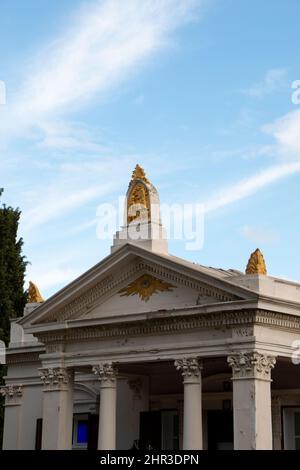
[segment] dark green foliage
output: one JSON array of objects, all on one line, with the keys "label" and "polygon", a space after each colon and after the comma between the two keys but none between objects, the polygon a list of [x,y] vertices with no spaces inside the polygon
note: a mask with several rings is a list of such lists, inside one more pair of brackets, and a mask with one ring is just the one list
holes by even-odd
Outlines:
[{"label": "dark green foliage", "polygon": [[[24,292],[24,279],[27,262],[22,254],[23,239],[18,239],[18,227],[21,214],[19,210],[3,205],[0,209],[0,340],[4,341],[8,346],[10,330],[10,319],[21,316],[26,302],[26,292]],[[3,422],[3,401],[1,398],[0,407],[0,447],[1,449]],[[3,382],[3,378],[6,372],[5,367],[0,365],[0,386]],[[0,196],[2,191],[0,188]]]}]

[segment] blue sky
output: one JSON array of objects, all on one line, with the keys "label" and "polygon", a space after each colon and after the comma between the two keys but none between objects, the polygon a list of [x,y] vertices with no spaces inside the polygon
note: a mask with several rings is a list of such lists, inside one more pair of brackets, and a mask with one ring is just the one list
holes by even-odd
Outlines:
[{"label": "blue sky", "polygon": [[114,203],[125,193],[135,163],[140,163],[158,190],[163,203],[182,203],[197,202],[205,204],[205,239],[202,251],[185,251],[185,241],[170,241],[169,246],[172,253],[205,265],[244,270],[249,254],[258,246],[263,250],[270,275],[299,280],[299,250],[300,106],[292,102],[292,82],[300,79],[299,52],[299,27],[300,5],[299,0],[107,0],[99,1],[63,0],[2,0],[0,7],[0,78],[6,85],[6,105],[0,105],[0,187],[6,188],[1,201],[21,208],[23,213],[20,233],[24,239],[24,252],[30,262],[28,277],[37,283],[46,297],[109,254],[110,240],[98,240],[94,221],[99,203]]}]

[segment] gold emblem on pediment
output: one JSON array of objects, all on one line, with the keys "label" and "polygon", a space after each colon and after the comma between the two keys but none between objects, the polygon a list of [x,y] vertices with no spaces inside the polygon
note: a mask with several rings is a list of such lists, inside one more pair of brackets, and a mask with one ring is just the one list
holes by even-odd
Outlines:
[{"label": "gold emblem on pediment", "polygon": [[128,286],[120,290],[119,293],[122,296],[129,296],[138,295],[142,301],[147,302],[153,294],[161,292],[172,291],[175,286],[165,281],[156,278],[150,275],[145,274],[129,284]]}]

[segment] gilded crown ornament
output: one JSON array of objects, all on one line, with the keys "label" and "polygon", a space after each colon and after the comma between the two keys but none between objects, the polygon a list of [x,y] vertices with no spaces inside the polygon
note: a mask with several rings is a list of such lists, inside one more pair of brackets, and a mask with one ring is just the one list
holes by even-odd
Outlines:
[{"label": "gilded crown ornament", "polygon": [[134,181],[137,180],[141,180],[148,184],[150,184],[150,182],[147,178],[144,170],[141,166],[137,164],[132,174],[132,178],[130,184]]},{"label": "gilded crown ornament", "polygon": [[251,255],[248,262],[246,269],[246,274],[256,274],[267,275],[266,263],[265,262],[263,255],[259,249],[256,249]]},{"label": "gilded crown ornament", "polygon": [[39,289],[38,288],[34,283],[30,281],[29,284],[28,294],[27,301],[29,303],[40,303],[44,302],[44,300],[40,293]]},{"label": "gilded crown ornament", "polygon": [[133,172],[131,181],[129,185],[129,193],[127,197],[127,222],[128,224],[136,220],[142,220],[145,222],[150,222],[150,199],[149,190],[147,186],[151,184],[150,183],[146,176],[144,169],[137,164]]}]

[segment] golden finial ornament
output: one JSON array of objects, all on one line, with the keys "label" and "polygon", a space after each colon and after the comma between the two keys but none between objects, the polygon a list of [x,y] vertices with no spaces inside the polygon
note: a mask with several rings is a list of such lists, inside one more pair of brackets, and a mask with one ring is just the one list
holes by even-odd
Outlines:
[{"label": "golden finial ornament", "polygon": [[256,249],[251,255],[248,262],[246,269],[246,274],[256,274],[267,275],[266,263],[265,262],[263,255],[259,249]]},{"label": "golden finial ornament", "polygon": [[141,166],[137,164],[133,172],[131,182],[132,182],[136,180],[141,180],[148,184],[150,184],[150,182],[147,178],[144,170]]},{"label": "golden finial ornament", "polygon": [[150,221],[150,203],[149,188],[146,186],[151,184],[150,183],[146,176],[144,169],[139,165],[137,164],[133,172],[129,187],[127,198],[127,222],[128,224],[138,219],[146,221]]},{"label": "golden finial ornament", "polygon": [[39,289],[38,288],[34,283],[30,281],[29,284],[28,295],[27,302],[30,303],[40,303],[44,302],[44,300],[40,293]]}]

